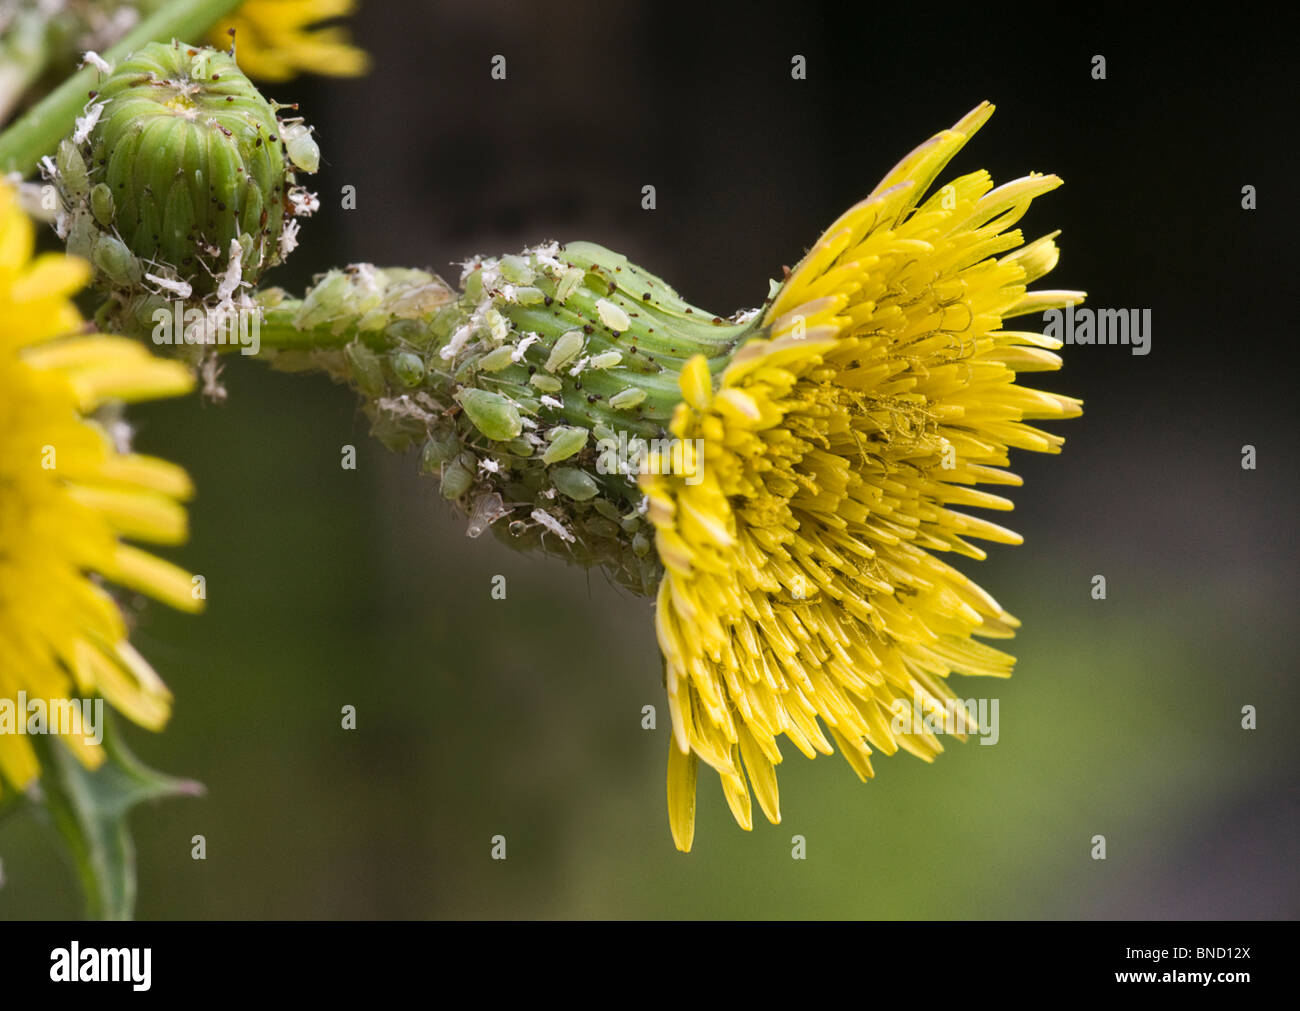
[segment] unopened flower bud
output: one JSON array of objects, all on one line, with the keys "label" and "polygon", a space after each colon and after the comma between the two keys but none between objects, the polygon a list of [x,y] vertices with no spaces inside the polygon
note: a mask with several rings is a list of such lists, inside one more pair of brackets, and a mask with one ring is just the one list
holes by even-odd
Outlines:
[{"label": "unopened flower bud", "polygon": [[253,285],[293,247],[296,226],[285,226],[308,203],[296,191],[293,167],[314,172],[320,157],[308,128],[298,120],[280,121],[277,106],[263,97],[226,52],[173,42],[149,44],[118,65],[96,92],[71,137],[62,142],[56,158],[45,167],[59,189],[68,214],[66,225],[70,251],[92,260],[99,269],[99,281],[121,308],[117,315],[129,326],[155,293],[212,306],[229,300],[243,287]]}]

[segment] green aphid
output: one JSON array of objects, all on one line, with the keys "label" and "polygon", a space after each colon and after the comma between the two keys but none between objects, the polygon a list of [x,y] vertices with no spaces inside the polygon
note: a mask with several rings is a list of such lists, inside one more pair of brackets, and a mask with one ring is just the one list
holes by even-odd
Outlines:
[{"label": "green aphid", "polygon": [[617,524],[601,516],[591,516],[586,519],[583,525],[586,533],[598,537],[614,539],[619,538],[620,530]]},{"label": "green aphid", "polygon": [[564,302],[576,291],[584,279],[585,272],[581,267],[569,266],[563,270],[557,283],[555,297],[557,301]]},{"label": "green aphid", "polygon": [[95,243],[91,257],[91,261],[98,270],[116,284],[126,286],[139,283],[142,279],[142,272],[138,261],[124,243],[110,235],[101,235]]},{"label": "green aphid", "polygon": [[596,499],[592,504],[596,511],[606,518],[616,522],[621,519],[621,513],[617,505],[613,502],[607,499]]},{"label": "green aphid", "polygon": [[623,356],[620,351],[612,350],[595,355],[590,359],[588,364],[590,368],[599,370],[611,368],[620,364]]},{"label": "green aphid", "polygon": [[512,254],[501,257],[498,263],[498,269],[505,280],[515,285],[530,285],[536,277],[535,272],[524,257]]},{"label": "green aphid", "polygon": [[353,341],[344,348],[344,356],[350,368],[351,375],[359,390],[369,396],[375,397],[380,396],[385,392],[386,386],[379,357],[370,349],[358,341]]},{"label": "green aphid", "polygon": [[444,466],[440,490],[444,498],[454,500],[464,495],[473,485],[477,463],[473,453],[463,452]]},{"label": "green aphid", "polygon": [[557,426],[548,435],[550,442],[542,456],[543,463],[550,464],[567,459],[578,453],[585,447],[589,433],[585,427]]},{"label": "green aphid", "polygon": [[576,501],[585,501],[595,497],[599,491],[599,486],[591,475],[580,469],[569,467],[558,467],[550,470],[550,477],[556,489],[565,496]]},{"label": "green aphid", "polygon": [[446,463],[454,458],[460,450],[460,443],[453,431],[440,429],[431,433],[421,449],[421,470],[426,473],[436,473]]},{"label": "green aphid", "polygon": [[609,402],[610,407],[619,410],[629,410],[641,404],[646,398],[646,391],[632,386],[610,397]]},{"label": "green aphid", "polygon": [[418,385],[423,380],[425,373],[425,367],[423,359],[411,352],[403,351],[390,356],[389,363],[392,370],[402,384],[408,388],[412,388]]},{"label": "green aphid", "polygon": [[517,437],[522,433],[522,419],[518,409],[509,399],[498,393],[471,387],[465,387],[455,394],[455,399],[462,407],[476,429],[489,439],[506,442]]},{"label": "green aphid", "polygon": [[570,330],[559,337],[555,342],[545,364],[547,372],[554,372],[563,368],[575,359],[581,353],[585,339],[583,333],[577,330]]},{"label": "green aphid", "polygon": [[88,174],[84,160],[77,148],[70,140],[66,139],[59,143],[55,161],[60,181],[65,188],[67,196],[76,199],[84,198],[89,190]]},{"label": "green aphid", "polygon": [[509,346],[501,346],[486,354],[479,362],[479,369],[489,373],[495,373],[513,364],[513,348]]},{"label": "green aphid", "polygon": [[301,122],[284,124],[280,134],[290,161],[297,167],[308,173],[314,173],[319,169],[320,150],[312,135],[312,128]]},{"label": "green aphid", "polygon": [[115,203],[110,188],[104,183],[97,183],[90,192],[90,206],[95,219],[101,227],[110,228],[113,221],[115,210]]}]

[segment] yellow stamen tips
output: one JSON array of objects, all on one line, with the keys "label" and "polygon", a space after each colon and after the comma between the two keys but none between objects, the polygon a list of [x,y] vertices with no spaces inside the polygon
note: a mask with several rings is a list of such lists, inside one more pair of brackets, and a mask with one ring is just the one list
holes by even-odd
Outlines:
[{"label": "yellow stamen tips", "polygon": [[241,69],[251,77],[267,82],[281,82],[302,73],[344,77],[360,76],[368,72],[370,60],[367,53],[351,44],[349,33],[342,27],[320,27],[320,22],[350,15],[357,9],[356,0],[246,0],[233,15],[215,25],[208,39],[215,48],[226,49],[231,43],[230,30],[235,32],[236,59]]},{"label": "yellow stamen tips", "polygon": [[[0,698],[16,702],[19,693],[48,700],[100,695],[134,721],[157,730],[170,713],[170,694],[154,670],[130,645],[121,611],[99,579],[152,596],[187,611],[199,610],[189,573],[123,542],[124,538],[171,545],[185,538],[187,516],[179,503],[193,494],[188,475],[172,463],[128,452],[89,414],[107,401],[176,395],[192,388],[193,378],[181,364],[155,359],[136,342],[105,336],[64,336],[83,327],[70,298],[90,276],[84,262],[60,256],[33,257],[33,226],[20,209],[12,188],[0,181]],[[40,771],[28,737],[4,732],[0,737],[0,790],[23,789]],[[104,759],[99,745],[65,733],[63,740],[91,768]]]},{"label": "yellow stamen tips", "polygon": [[1007,319],[1083,300],[1081,291],[1025,291],[1057,264],[1056,232],[1026,244],[1014,226],[1034,199],[1061,184],[1056,176],[1033,174],[995,189],[987,172],[974,172],[929,192],[946,165],[994,111],[986,102],[905,157],[867,198],[840,217],[792,271],[764,316],[767,334],[740,349],[715,381],[700,360],[685,367],[671,433],[698,446],[700,465],[691,478],[669,471],[641,475],[664,573],[656,608],[674,734],[668,769],[670,828],[679,850],[692,846],[695,780],[699,759],[718,771],[726,801],[742,828],[751,827],[750,789],[770,822],[781,819],[775,771],[782,734],[809,758],[838,746],[860,779],[874,776],[869,755],[904,750],[928,762],[944,749],[930,729],[894,718],[903,709],[957,706],[947,675],[1009,676],[1015,658],[971,638],[1010,638],[1019,622],[940,555],[985,556],[968,538],[1017,545],[1018,534],[959,509],[1011,509],[1010,500],[974,489],[977,484],[1018,485],[1021,479],[1005,470],[1011,447],[1056,453],[1064,440],[1024,421],[1076,417],[1080,400],[1016,385],[1016,373],[1058,369],[1058,340],[1002,327]]}]

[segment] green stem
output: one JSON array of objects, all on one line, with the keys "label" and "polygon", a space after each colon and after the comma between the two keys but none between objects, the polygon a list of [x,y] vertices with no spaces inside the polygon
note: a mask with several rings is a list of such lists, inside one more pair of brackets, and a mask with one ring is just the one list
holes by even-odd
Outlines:
[{"label": "green stem", "polygon": [[[300,329],[293,323],[304,305],[301,299],[285,299],[275,306],[264,311],[259,330],[261,348],[267,351],[305,351],[341,349],[359,336],[355,325],[332,328],[328,326]],[[364,342],[374,350],[385,350],[390,342],[385,332],[381,330],[360,335]],[[240,350],[237,346],[225,345],[218,349],[223,352]]]},{"label": "green stem", "polygon": [[[99,72],[87,67],[69,78],[0,135],[0,172],[17,172],[26,177],[35,170],[41,158],[53,152],[61,139],[70,133],[100,78]],[[119,61],[151,41],[167,41],[173,38],[193,38],[203,34],[219,20],[240,5],[243,0],[175,0],[148,17],[103,56],[111,62]]]}]

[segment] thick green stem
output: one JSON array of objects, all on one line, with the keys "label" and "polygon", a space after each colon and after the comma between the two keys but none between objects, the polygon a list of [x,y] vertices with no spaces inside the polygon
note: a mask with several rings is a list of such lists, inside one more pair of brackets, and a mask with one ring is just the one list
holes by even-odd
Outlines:
[{"label": "thick green stem", "polygon": [[357,388],[377,438],[393,451],[419,447],[422,471],[437,476],[442,497],[456,501],[471,518],[467,533],[475,537],[490,528],[515,548],[551,550],[585,566],[604,566],[616,580],[640,593],[651,593],[662,575],[645,515],[641,476],[647,473],[682,473],[691,481],[700,473],[700,448],[670,436],[670,421],[682,401],[681,376],[688,362],[700,355],[716,377],[745,342],[765,336],[759,309],[725,319],[686,303],[668,284],[613,252],[588,243],[543,244],[510,256],[480,258],[466,270],[459,293],[429,272],[358,264],[322,275],[301,300],[273,288],[259,293],[258,354],[291,371],[321,369]]},{"label": "thick green stem", "polygon": [[[259,334],[262,351],[307,351],[340,349],[359,337],[374,350],[381,351],[389,348],[392,339],[381,329],[360,335],[356,325],[332,327],[328,325],[299,329],[295,321],[304,307],[301,299],[285,299],[273,308],[266,309],[262,315]],[[222,346],[219,350],[225,352],[239,350],[238,346]]]},{"label": "thick green stem", "polygon": [[[61,139],[70,133],[100,78],[96,70],[88,68],[75,74],[26,113],[0,136],[0,172],[17,172],[26,177],[34,171],[42,157],[53,152]],[[239,6],[242,0],[175,0],[147,18],[103,56],[111,62],[122,59],[149,42],[180,38],[190,41],[200,38],[218,21]]]}]

